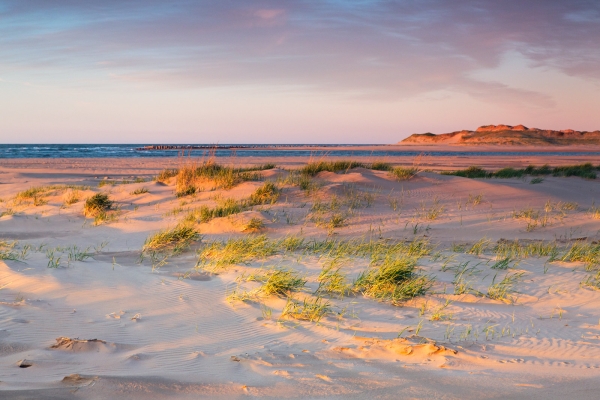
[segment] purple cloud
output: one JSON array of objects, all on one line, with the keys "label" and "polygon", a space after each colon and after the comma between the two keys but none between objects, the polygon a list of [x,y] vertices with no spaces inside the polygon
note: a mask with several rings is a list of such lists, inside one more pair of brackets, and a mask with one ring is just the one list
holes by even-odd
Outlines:
[{"label": "purple cloud", "polygon": [[552,107],[554,103],[547,95],[509,86],[501,82],[482,82],[471,77],[473,71],[497,67],[508,50],[521,53],[536,66],[546,66],[587,79],[600,79],[600,4],[596,1],[569,1],[549,0],[541,2],[503,1],[311,1],[293,0],[244,2],[238,1],[78,1],[16,1],[0,1],[0,67],[5,70],[25,70],[54,79],[78,73],[99,74],[112,80],[182,87],[201,87],[243,85],[272,85],[278,87],[301,87],[313,90],[374,99],[400,99],[432,91],[451,90],[491,102],[515,101],[536,107]]}]

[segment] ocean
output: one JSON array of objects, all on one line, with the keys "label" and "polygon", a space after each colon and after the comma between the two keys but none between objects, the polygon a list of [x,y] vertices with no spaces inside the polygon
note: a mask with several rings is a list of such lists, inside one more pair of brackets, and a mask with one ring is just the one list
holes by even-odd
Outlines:
[{"label": "ocean", "polygon": [[[237,145],[218,145],[208,149],[199,149],[191,150],[191,156],[213,155],[217,157],[292,157],[296,156],[313,157],[329,156],[334,157],[351,157],[356,156],[391,157],[404,156],[413,157],[425,154],[432,157],[445,156],[483,157],[496,156],[560,156],[571,155],[598,156],[600,152],[554,151],[537,152],[533,151],[523,152],[499,151],[495,152],[459,151],[434,151],[428,152],[405,150],[391,150],[385,145],[298,145],[303,146],[315,147],[315,149],[297,149],[290,145],[282,145],[274,149],[265,149],[269,146],[279,145],[239,145],[249,147],[232,149],[228,147]],[[176,157],[181,153],[177,149],[153,150],[137,150],[146,144],[0,144],[0,158],[87,158],[152,157]],[[363,146],[371,146],[375,149],[363,150]],[[350,149],[339,149],[340,146],[349,147]],[[188,156],[188,149],[184,152]],[[356,151],[351,148],[356,147]]]}]

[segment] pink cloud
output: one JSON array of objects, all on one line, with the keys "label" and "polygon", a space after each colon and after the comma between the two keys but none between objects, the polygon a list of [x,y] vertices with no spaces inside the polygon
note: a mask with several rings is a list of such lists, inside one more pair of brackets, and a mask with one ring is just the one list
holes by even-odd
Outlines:
[{"label": "pink cloud", "polygon": [[254,15],[262,19],[267,20],[271,20],[276,18],[284,14],[286,10],[280,9],[261,9],[254,12]]}]

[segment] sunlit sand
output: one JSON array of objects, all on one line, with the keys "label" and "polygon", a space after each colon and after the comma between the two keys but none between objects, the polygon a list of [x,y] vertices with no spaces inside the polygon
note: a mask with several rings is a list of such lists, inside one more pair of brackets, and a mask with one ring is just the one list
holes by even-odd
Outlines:
[{"label": "sunlit sand", "polygon": [[[203,167],[203,160],[145,159],[85,160],[3,161],[0,172],[0,398],[239,398],[247,396],[282,398],[534,398],[595,397],[600,376],[600,180],[548,175],[513,178],[472,179],[433,172],[467,167],[465,159],[444,158],[436,169],[436,159],[406,160],[402,171],[366,159],[360,168],[299,172],[308,162],[255,160],[244,169],[182,177],[184,166]],[[521,157],[484,160],[490,171],[527,165]],[[556,157],[554,165],[574,164],[578,159]]]}]

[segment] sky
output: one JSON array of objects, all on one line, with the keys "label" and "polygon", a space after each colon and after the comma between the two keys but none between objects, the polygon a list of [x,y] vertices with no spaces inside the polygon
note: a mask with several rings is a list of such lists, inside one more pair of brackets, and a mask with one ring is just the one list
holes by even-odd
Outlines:
[{"label": "sky", "polygon": [[0,143],[395,143],[414,133],[443,133],[491,124],[505,124],[552,129],[600,130],[600,0],[515,0],[407,0],[403,1],[345,0],[209,1],[165,0],[0,0]]}]

